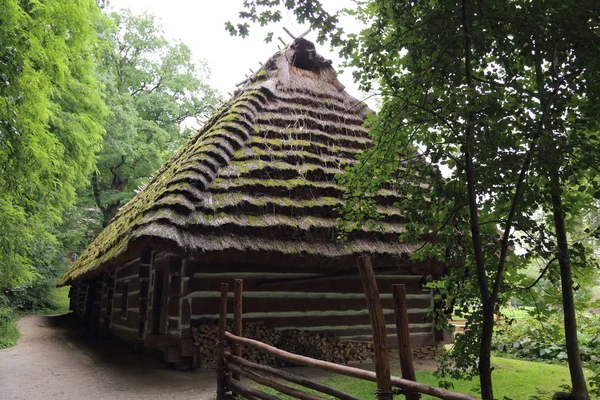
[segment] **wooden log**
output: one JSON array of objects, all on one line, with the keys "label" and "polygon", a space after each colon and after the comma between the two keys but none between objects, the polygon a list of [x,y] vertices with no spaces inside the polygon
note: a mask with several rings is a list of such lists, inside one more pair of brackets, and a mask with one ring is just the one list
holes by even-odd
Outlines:
[{"label": "wooden log", "polygon": [[217,393],[216,400],[225,400],[226,388],[226,371],[224,355],[225,351],[224,345],[226,344],[226,333],[227,311],[228,288],[228,284],[222,282],[221,287],[221,296],[219,324],[219,332],[217,344]]},{"label": "wooden log", "polygon": [[[243,285],[243,279],[235,279],[234,296],[234,310],[233,333],[238,336],[242,336],[242,307]],[[239,357],[241,357],[242,350],[240,344],[234,344],[233,349],[233,354]],[[240,376],[234,372],[233,375],[233,379],[240,380]]]},{"label": "wooden log", "polygon": [[262,372],[285,380],[329,395],[341,400],[362,400],[355,397],[322,384],[315,382],[309,380],[271,367],[257,364],[236,356],[226,352],[225,358],[232,363],[243,367],[247,369],[250,369]]},{"label": "wooden log", "polygon": [[233,392],[247,399],[273,400],[280,400],[279,398],[261,391],[248,387],[244,385],[240,382],[233,379],[227,378],[225,383],[229,389]]},{"label": "wooden log", "polygon": [[[416,377],[413,362],[413,358],[410,340],[406,302],[405,284],[393,284],[392,289],[396,322],[399,355],[402,377],[408,380],[416,381]],[[419,400],[418,393],[406,391],[406,400]]]},{"label": "wooden log", "polygon": [[262,385],[270,387],[281,393],[303,400],[326,400],[325,398],[317,396],[289,387],[269,378],[263,376],[255,372],[244,369],[230,362],[226,362],[226,365],[231,371],[244,376]]},{"label": "wooden log", "polygon": [[[225,336],[229,341],[259,350],[278,358],[299,365],[316,368],[347,376],[375,382],[377,382],[377,375],[373,372],[356,368],[315,359],[290,353],[265,344],[259,341],[251,339],[236,336],[226,331]],[[413,391],[430,395],[445,400],[480,400],[475,397],[467,394],[451,392],[447,390],[397,377],[391,377],[391,381],[394,386]]]},{"label": "wooden log", "polygon": [[378,400],[392,400],[394,392],[392,391],[391,372],[387,342],[387,337],[382,306],[376,281],[370,258],[366,256],[358,257],[358,265],[365,295],[370,321],[372,327],[374,348],[375,366],[377,381],[377,391],[376,395]]}]

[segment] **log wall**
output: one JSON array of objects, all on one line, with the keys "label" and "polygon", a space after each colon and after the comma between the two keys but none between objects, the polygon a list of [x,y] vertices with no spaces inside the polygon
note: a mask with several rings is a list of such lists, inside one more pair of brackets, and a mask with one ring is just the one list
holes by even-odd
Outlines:
[{"label": "log wall", "polygon": [[[219,300],[218,288],[221,282],[229,283],[232,288],[234,279],[244,279],[244,321],[248,323],[258,322],[280,331],[295,330],[318,333],[331,333],[343,339],[371,341],[371,329],[362,286],[357,268],[350,268],[345,271],[325,271],[319,267],[288,270],[283,266],[272,266],[237,264],[208,264],[189,260],[187,269],[188,279],[188,293],[184,296],[191,304],[191,319],[201,321],[216,320]],[[420,289],[421,276],[401,273],[391,269],[375,273],[382,299],[390,346],[397,345],[391,284],[402,283],[406,284],[411,341],[413,345],[435,345],[433,323],[426,317],[432,306],[432,293]],[[230,295],[229,311],[233,309],[232,293]]]},{"label": "log wall", "polygon": [[138,258],[128,262],[114,271],[114,279],[111,279],[113,287],[113,293],[111,305],[107,303],[106,315],[110,317],[110,321],[109,330],[110,334],[118,337],[127,341],[133,341],[138,340],[140,320],[140,259]]}]

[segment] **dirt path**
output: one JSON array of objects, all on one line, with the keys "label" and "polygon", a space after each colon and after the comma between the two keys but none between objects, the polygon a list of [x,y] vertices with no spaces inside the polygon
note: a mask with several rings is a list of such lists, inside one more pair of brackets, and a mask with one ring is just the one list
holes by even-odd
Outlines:
[{"label": "dirt path", "polygon": [[165,369],[163,365],[149,357],[133,353],[125,347],[105,340],[86,338],[84,331],[72,323],[69,316],[34,316],[22,316],[18,324],[21,335],[16,347],[0,351],[0,400],[13,400],[84,399],[88,400],[121,399],[156,399],[207,400],[213,397],[215,384],[214,371],[205,371],[194,373],[188,373]]},{"label": "dirt path", "polygon": [[[15,347],[0,351],[0,400],[19,400],[80,399],[93,400],[116,399],[145,399],[209,400],[215,397],[215,371],[181,372],[170,370],[150,356],[133,353],[127,346],[111,341],[88,337],[83,329],[75,323],[69,315],[47,316],[21,316],[18,325],[21,337]],[[289,368],[288,371],[312,379],[325,378],[329,373],[303,368]],[[435,363],[431,361],[415,361],[416,370],[435,370]],[[374,364],[363,364],[354,366],[374,371]],[[392,371],[399,371],[398,360],[392,360]]]}]

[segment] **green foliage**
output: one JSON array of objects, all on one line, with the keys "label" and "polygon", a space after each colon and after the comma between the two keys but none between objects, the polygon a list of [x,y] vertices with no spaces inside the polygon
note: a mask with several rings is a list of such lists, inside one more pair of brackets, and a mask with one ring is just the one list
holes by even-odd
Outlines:
[{"label": "green foliage", "polygon": [[[448,265],[447,281],[439,290],[439,305],[448,309],[470,307],[481,317],[480,335],[463,348],[478,356],[483,398],[492,398],[491,371],[488,366],[494,312],[517,288],[506,282],[529,257],[559,258],[565,299],[570,300],[571,268],[589,268],[590,240],[566,243],[563,218],[577,225],[582,220],[579,210],[597,207],[599,175],[597,167],[600,163],[597,102],[600,95],[600,59],[597,55],[599,18],[595,2],[551,0],[543,3],[526,1],[496,2],[443,0],[432,2],[400,2],[391,0],[358,2],[355,10],[348,11],[367,26],[361,33],[340,39],[336,18],[324,13],[320,1],[248,1],[239,18],[263,24],[278,19],[277,13],[262,11],[282,4],[301,20],[318,24],[319,17],[335,26],[316,25],[321,38],[328,36],[333,44],[342,44],[341,53],[356,70],[354,77],[366,91],[378,86],[384,104],[370,131],[377,145],[360,156],[360,162],[346,173],[342,183],[348,187],[342,227],[348,231],[379,218],[370,196],[382,188],[392,188],[405,195],[397,205],[411,220],[401,240],[423,244],[416,258],[434,258]],[[527,249],[521,257],[509,254],[510,247]],[[230,33],[247,34],[247,25],[243,32],[229,24]],[[574,389],[583,396],[585,384]],[[445,171],[443,179],[435,170]]]},{"label": "green foliage", "polygon": [[0,349],[11,347],[15,345],[17,340],[19,337],[19,333],[16,326],[18,315],[14,309],[7,307],[2,306],[0,302]]},{"label": "green foliage", "polygon": [[[517,319],[505,319],[499,326],[493,342],[494,346],[497,351],[523,359],[549,361],[561,361],[566,360],[566,350],[564,338],[564,329],[562,321],[562,315],[556,313],[550,317],[544,316],[542,321],[532,316],[521,317]],[[600,362],[600,315],[581,313],[578,318],[581,357],[583,361]]]},{"label": "green foliage", "polygon": [[112,13],[101,31],[103,50],[100,66],[100,77],[105,86],[104,92],[110,112],[105,124],[106,132],[96,171],[92,178],[92,189],[88,196],[94,198],[96,205],[102,212],[102,223],[105,227],[121,205],[125,204],[144,183],[189,135],[190,129],[182,129],[182,124],[189,118],[197,120],[205,117],[221,99],[205,82],[209,74],[206,62],[194,63],[190,49],[183,43],[166,39],[156,17],[148,14],[134,15],[128,10],[123,10],[118,13]]},{"label": "green foliage", "polygon": [[95,76],[96,27],[100,18],[99,10],[93,0],[29,2],[6,0],[0,6],[0,123],[0,290],[30,285],[40,277],[45,266],[40,264],[43,254],[35,255],[36,247],[43,247],[54,238],[47,232],[59,223],[62,211],[75,201],[75,185],[86,178],[92,169],[103,131],[101,123],[105,114],[105,107],[100,94],[100,86]]},{"label": "green foliage", "polygon": [[[549,315],[545,314],[539,314],[537,309],[530,310],[536,316],[521,315],[517,318],[506,318],[500,324],[494,337],[493,346],[498,353],[512,356],[521,359],[536,360],[555,363],[567,360],[567,356],[564,327],[561,313],[555,311]],[[600,315],[585,313],[578,313],[578,334],[581,359],[586,367],[592,372],[588,379],[593,394],[600,396]]]}]

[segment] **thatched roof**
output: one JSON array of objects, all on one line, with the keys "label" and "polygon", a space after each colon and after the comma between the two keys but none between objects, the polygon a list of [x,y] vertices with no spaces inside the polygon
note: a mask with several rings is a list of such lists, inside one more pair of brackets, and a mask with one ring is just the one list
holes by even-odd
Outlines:
[{"label": "thatched roof", "polygon": [[212,251],[255,251],[332,258],[363,254],[401,256],[413,248],[398,241],[398,236],[403,230],[403,218],[393,204],[396,194],[390,191],[380,191],[380,211],[387,216],[377,228],[366,227],[351,234],[345,242],[337,240],[337,210],[342,203],[343,188],[336,182],[336,176],[356,162],[355,156],[372,144],[367,129],[363,125],[369,109],[345,92],[329,62],[316,54],[312,43],[300,38],[287,48],[275,54],[206,124],[202,130],[185,144],[155,175],[144,189],[122,208],[111,223],[81,255],[64,276],[61,283],[68,284],[83,277],[93,275],[141,241],[169,243],[191,254]]}]

